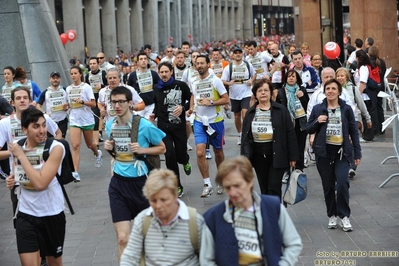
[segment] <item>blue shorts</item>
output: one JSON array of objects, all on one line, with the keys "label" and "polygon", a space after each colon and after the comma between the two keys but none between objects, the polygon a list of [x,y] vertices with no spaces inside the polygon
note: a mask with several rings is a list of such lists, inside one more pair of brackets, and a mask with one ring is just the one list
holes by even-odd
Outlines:
[{"label": "blue shorts", "polygon": [[206,144],[208,140],[208,136],[209,138],[209,143],[217,150],[221,150],[223,149],[224,139],[224,132],[225,130],[223,121],[215,123],[210,123],[210,126],[219,134],[214,138],[209,136],[203,127],[203,123],[196,120],[194,120],[193,130],[194,132],[195,144]]}]

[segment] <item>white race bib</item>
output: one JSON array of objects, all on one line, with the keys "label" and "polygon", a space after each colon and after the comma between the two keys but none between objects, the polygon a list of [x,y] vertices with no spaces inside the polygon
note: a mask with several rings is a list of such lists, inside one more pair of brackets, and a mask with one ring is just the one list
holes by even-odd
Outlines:
[{"label": "white race bib", "polygon": [[150,70],[149,70],[144,73],[139,72],[141,71],[136,71],[138,84],[140,89],[140,92],[143,93],[149,92],[153,90],[153,82],[151,72]]},{"label": "white race bib", "polygon": [[[19,183],[24,188],[30,190],[35,190],[35,189],[21,164],[17,157],[14,157],[14,171],[15,181]],[[44,162],[43,157],[43,153],[44,145],[39,145],[41,146],[36,147],[36,149],[30,150],[24,150],[26,156],[29,161],[34,169],[38,171],[40,171],[43,166]]]},{"label": "white race bib", "polygon": [[327,144],[338,145],[342,145],[343,141],[342,127],[341,112],[339,107],[337,108],[336,108],[334,113],[331,109],[328,109],[328,121],[326,131],[326,142]]}]

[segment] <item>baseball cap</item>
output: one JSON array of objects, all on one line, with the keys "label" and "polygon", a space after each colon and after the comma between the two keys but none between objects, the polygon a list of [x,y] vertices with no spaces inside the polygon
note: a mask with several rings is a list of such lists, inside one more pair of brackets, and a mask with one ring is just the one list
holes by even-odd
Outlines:
[{"label": "baseball cap", "polygon": [[242,54],[243,51],[241,47],[237,46],[233,49],[233,53],[237,51],[241,52]]},{"label": "baseball cap", "polygon": [[148,48],[149,49],[151,50],[151,45],[150,44],[146,44],[145,46],[144,44],[144,50]]},{"label": "baseball cap", "polygon": [[51,71],[50,77],[53,77],[55,75],[59,75],[57,76],[61,77],[60,73],[57,71],[53,71],[52,73]]}]

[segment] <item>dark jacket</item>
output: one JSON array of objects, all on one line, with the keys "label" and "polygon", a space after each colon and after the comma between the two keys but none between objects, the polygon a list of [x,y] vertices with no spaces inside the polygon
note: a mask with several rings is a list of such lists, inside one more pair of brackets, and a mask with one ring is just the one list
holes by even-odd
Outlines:
[{"label": "dark jacket", "polygon": [[[342,127],[343,141],[343,154],[348,161],[352,163],[352,146],[353,144],[354,155],[354,159],[361,159],[361,149],[359,141],[359,135],[356,122],[351,107],[339,98],[338,101],[340,106],[341,112]],[[327,123],[318,123],[318,117],[323,114],[327,114],[327,99],[324,99],[322,103],[317,105],[313,108],[307,124],[306,129],[309,134],[316,134],[315,137],[313,147],[316,157],[320,156],[322,157],[331,158],[327,153],[326,142],[326,133]]]},{"label": "dark jacket", "polygon": [[[289,161],[299,161],[299,151],[296,137],[293,124],[288,110],[281,104],[271,101],[271,117],[273,129],[273,167],[278,168],[284,168],[289,167]],[[256,108],[256,104],[247,111],[247,113],[243,121],[242,132],[241,155],[245,156],[251,160],[253,152],[253,144],[254,144],[251,125],[255,115]]]},{"label": "dark jacket", "polygon": [[[302,91],[304,95],[301,97],[299,99],[306,114],[307,108],[307,106],[309,101],[309,97],[307,92],[305,88],[304,87],[300,87],[300,91]],[[286,107],[287,107],[287,99],[285,89],[285,85],[280,91],[279,89],[278,95],[276,101]],[[302,131],[306,130],[307,116],[306,116],[298,118],[298,120],[299,124]]]},{"label": "dark jacket", "polygon": [[[218,265],[238,265],[238,253],[239,248],[237,239],[234,232],[234,227],[223,218],[226,209],[225,202],[221,202],[204,213],[204,219],[209,229],[214,237],[215,245],[215,263]],[[262,229],[264,233],[262,235],[263,242],[262,244],[267,262],[267,265],[278,265],[280,260],[283,240],[281,230],[278,223],[280,214],[280,201],[278,197],[269,195],[261,195],[261,204],[260,204],[262,219]]]}]

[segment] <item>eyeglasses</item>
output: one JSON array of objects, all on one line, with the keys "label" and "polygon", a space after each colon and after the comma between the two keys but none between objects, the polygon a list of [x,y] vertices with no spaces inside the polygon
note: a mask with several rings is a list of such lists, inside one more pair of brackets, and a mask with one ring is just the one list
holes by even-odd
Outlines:
[{"label": "eyeglasses", "polygon": [[114,101],[116,100],[111,100],[110,103],[114,106],[117,104],[121,105],[120,106],[125,103],[129,101],[127,100],[120,100]]},{"label": "eyeglasses", "polygon": [[169,53],[174,52],[172,51],[167,51],[169,50],[165,51]]},{"label": "eyeglasses", "polygon": [[98,59],[104,59],[106,57],[98,57]]}]

